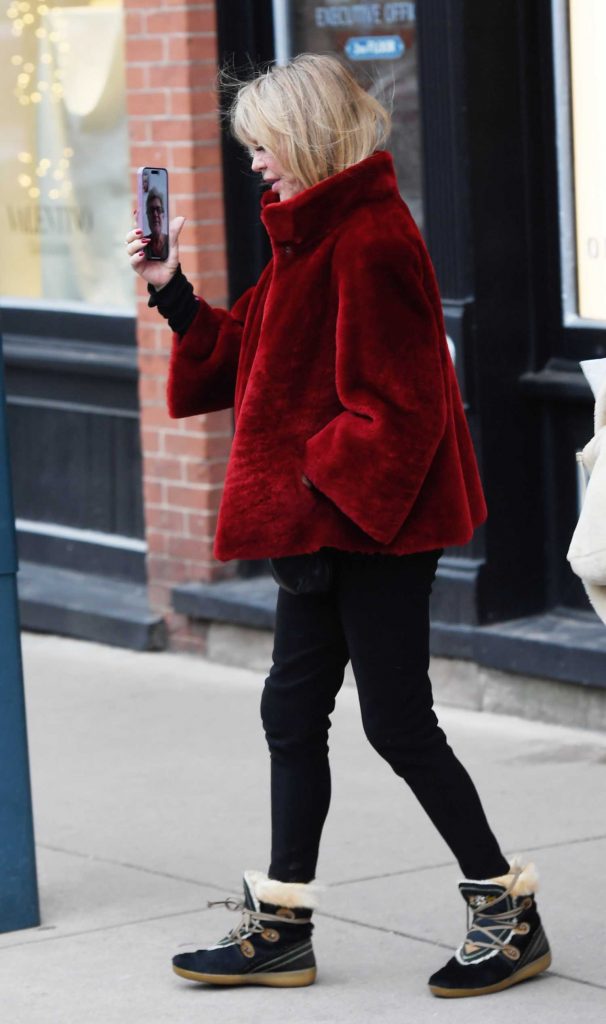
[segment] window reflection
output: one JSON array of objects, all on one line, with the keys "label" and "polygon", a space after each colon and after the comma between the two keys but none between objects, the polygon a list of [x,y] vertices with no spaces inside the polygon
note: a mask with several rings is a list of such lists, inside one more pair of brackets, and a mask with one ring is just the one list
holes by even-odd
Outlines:
[{"label": "window reflection", "polygon": [[128,152],[125,98],[123,15],[121,0],[101,0],[28,4],[11,0],[0,14],[0,87],[3,98],[0,120],[3,144],[0,154],[0,206],[5,242],[12,256],[0,264],[0,296],[61,304],[75,302],[105,309],[134,310],[134,284],[122,271],[124,226],[130,223]]},{"label": "window reflection", "polygon": [[326,0],[322,3],[315,3],[310,0],[290,0],[290,15],[293,55],[302,52],[333,52],[345,59],[362,85],[375,95],[393,111],[393,130],[390,142],[402,194],[418,224],[422,227],[422,161],[417,60],[416,2],[357,3],[352,0]]}]

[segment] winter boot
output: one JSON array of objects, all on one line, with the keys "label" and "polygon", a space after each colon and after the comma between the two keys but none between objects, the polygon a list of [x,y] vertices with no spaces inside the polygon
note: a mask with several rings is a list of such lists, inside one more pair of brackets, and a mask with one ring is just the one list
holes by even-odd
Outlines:
[{"label": "winter boot", "polygon": [[311,916],[313,907],[317,905],[318,889],[312,884],[279,882],[258,871],[247,871],[244,875],[244,901],[228,898],[224,901],[209,902],[209,906],[224,905],[229,909],[241,911],[241,919],[228,935],[213,946],[193,952],[179,954],[173,958],[173,969],[178,975],[193,981],[221,985],[261,985],[279,987],[298,987],[312,984],[316,977],[316,966],[311,940],[312,929]]},{"label": "winter boot", "polygon": [[509,873],[503,876],[482,881],[464,880],[458,886],[467,904],[468,928],[466,939],[446,965],[429,979],[429,986],[434,995],[442,997],[461,997],[487,994],[499,991],[546,970],[551,962],[550,949],[536,907],[534,894],[537,889],[538,878],[533,864],[523,867],[514,859]]}]

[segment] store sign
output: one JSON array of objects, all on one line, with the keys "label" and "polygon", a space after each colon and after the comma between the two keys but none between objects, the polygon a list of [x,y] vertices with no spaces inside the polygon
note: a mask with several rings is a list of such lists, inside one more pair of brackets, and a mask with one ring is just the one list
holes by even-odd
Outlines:
[{"label": "store sign", "polygon": [[345,27],[370,27],[396,24],[407,22],[414,22],[416,17],[416,4],[412,2],[386,2],[384,3],[359,3],[337,4],[329,6],[316,6],[315,11],[315,20],[318,27],[340,28]]},{"label": "store sign", "polygon": [[345,45],[345,53],[350,60],[395,59],[401,57],[405,51],[405,45],[400,36],[368,36],[366,37],[355,37],[348,39]]},{"label": "store sign", "polygon": [[382,102],[392,113],[393,128],[388,145],[394,159],[401,192],[418,224],[422,226],[423,214],[422,191],[422,154],[420,120],[417,32],[416,20],[417,4],[411,0],[400,2],[357,2],[353,0],[328,0],[318,4],[312,0],[283,0],[288,4],[292,34],[290,42],[292,55],[303,52],[334,53],[344,58],[359,82]]},{"label": "store sign", "polygon": [[606,0],[569,0],[570,57],[574,175],[574,203],[576,226],[578,313],[581,318],[606,322],[606,117],[603,112],[606,94]]}]

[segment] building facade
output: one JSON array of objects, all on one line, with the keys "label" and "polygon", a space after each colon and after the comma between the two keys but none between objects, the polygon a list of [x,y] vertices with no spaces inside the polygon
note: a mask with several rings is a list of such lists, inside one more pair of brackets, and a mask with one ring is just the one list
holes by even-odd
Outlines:
[{"label": "building facade", "polygon": [[136,168],[142,164],[169,168],[171,215],[185,215],[181,263],[199,293],[218,306],[232,302],[258,275],[270,253],[258,216],[259,187],[241,150],[223,131],[215,69],[227,65],[241,75],[261,62],[309,50],[340,53],[369,88],[394,105],[393,152],[402,193],[423,231],[438,274],[447,326],[487,496],[490,518],[467,548],[448,550],[441,563],[433,598],[434,652],[524,674],[595,686],[606,684],[606,637],[565,557],[579,509],[575,453],[592,434],[592,398],[578,360],[606,355],[606,211],[601,188],[606,172],[606,130],[599,116],[606,83],[601,56],[606,39],[606,10],[600,0],[426,0],[368,3],[297,0],[217,0],[217,4],[135,0],[36,6],[14,1],[1,27],[6,103],[2,174],[4,235],[12,256],[0,270],[0,288],[20,551],[24,624],[139,646],[204,649],[206,620],[216,613],[258,625],[254,603],[263,586],[263,565],[216,563],[212,543],[232,430],[230,412],[171,422],[165,412],[164,393],[170,335],[125,261],[124,236],[131,223]]}]

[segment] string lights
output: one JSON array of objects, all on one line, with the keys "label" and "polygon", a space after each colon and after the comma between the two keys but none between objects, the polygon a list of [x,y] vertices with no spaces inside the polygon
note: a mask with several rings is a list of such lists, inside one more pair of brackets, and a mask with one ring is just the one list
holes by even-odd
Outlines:
[{"label": "string lights", "polygon": [[[48,102],[52,104],[60,103],[64,96],[63,80],[65,73],[65,65],[71,48],[65,32],[66,23],[55,6],[52,10],[53,20],[52,28],[44,23],[51,12],[51,7],[44,3],[32,3],[27,0],[10,0],[6,13],[11,25],[12,35],[23,43],[23,49],[31,50],[32,44],[41,51],[38,67],[21,53],[14,53],[11,57],[11,64],[17,73],[13,94],[22,107],[35,106]],[[55,162],[43,156],[37,163],[30,152],[19,152],[18,159],[22,167],[17,176],[18,183],[31,199],[45,198],[51,200],[70,199],[73,187],[69,177],[70,161],[75,152],[70,147],[64,147],[60,156]]]}]

